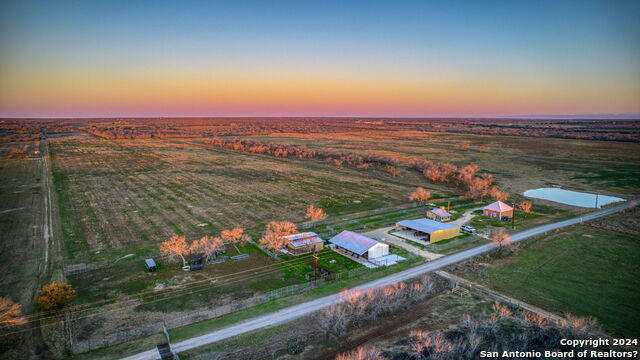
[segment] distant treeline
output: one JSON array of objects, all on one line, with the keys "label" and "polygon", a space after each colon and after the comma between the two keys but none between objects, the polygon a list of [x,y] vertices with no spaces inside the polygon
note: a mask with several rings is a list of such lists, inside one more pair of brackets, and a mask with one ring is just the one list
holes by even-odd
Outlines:
[{"label": "distant treeline", "polygon": [[440,119],[428,118],[423,119],[381,118],[288,118],[129,118],[107,119],[8,119],[0,120],[0,141],[18,141],[29,138],[17,134],[26,133],[31,135],[70,132],[84,132],[106,139],[121,139],[179,137],[195,137],[260,135],[278,133],[300,133],[305,134],[346,132],[363,133],[373,131],[398,132],[405,131],[462,133],[486,135],[540,137],[616,141],[640,142],[640,119],[583,119],[577,120],[555,119],[474,119],[444,118]]}]

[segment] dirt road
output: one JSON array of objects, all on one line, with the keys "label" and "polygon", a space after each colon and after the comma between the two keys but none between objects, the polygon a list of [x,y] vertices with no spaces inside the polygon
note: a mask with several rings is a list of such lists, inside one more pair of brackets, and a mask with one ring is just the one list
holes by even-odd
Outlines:
[{"label": "dirt road", "polygon": [[[175,352],[182,352],[259,329],[271,327],[308,315],[339,302],[338,294],[334,294],[296,305],[274,312],[243,321],[218,330],[173,344],[172,347]],[[366,289],[389,285],[394,282],[405,281],[442,268],[452,264],[472,258],[494,249],[497,245],[489,243],[437,259],[433,261],[357,286],[357,289]],[[541,235],[553,230],[573,225],[624,210],[630,206],[638,203],[638,201],[633,201],[608,209],[592,213],[588,215],[537,227],[512,235],[512,242],[518,242],[533,236]],[[127,360],[159,359],[158,351],[154,349],[125,358]]]}]

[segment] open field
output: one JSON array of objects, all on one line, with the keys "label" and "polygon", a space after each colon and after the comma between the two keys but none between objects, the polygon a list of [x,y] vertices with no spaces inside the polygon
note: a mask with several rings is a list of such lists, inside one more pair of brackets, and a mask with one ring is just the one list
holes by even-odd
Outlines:
[{"label": "open field", "polygon": [[217,234],[222,229],[240,226],[248,229],[255,237],[266,223],[273,220],[303,221],[305,208],[312,202],[323,208],[330,216],[404,203],[407,195],[416,184],[378,176],[370,176],[354,170],[337,168],[326,165],[251,156],[208,149],[183,140],[124,140],[110,141],[85,137],[57,138],[51,146],[54,157],[54,174],[61,201],[63,226],[70,263],[107,263],[131,253],[139,256],[158,254],[158,244],[173,234],[183,234],[191,239],[205,235]]},{"label": "open field", "polygon": [[[411,165],[415,159],[452,163],[459,167],[473,163],[484,173],[492,173],[501,189],[513,193],[508,202],[524,200],[521,192],[531,188],[553,185],[620,196],[627,198],[640,194],[636,183],[640,166],[640,144],[538,137],[534,138],[422,131],[414,129],[352,129],[342,123],[326,133],[295,132],[295,126],[276,131],[231,131],[230,135],[266,143],[301,145],[313,150],[390,159],[397,163],[398,173],[386,172],[384,166],[361,167],[318,159],[247,152],[211,146],[194,130],[192,136],[108,139],[85,132],[62,133],[47,139],[64,244],[67,279],[77,290],[76,305],[118,299],[100,309],[110,314],[75,319],[71,330],[79,340],[94,339],[170,316],[186,316],[195,311],[228,305],[282,288],[306,284],[314,275],[311,258],[273,260],[254,245],[243,246],[239,252],[249,254],[249,259],[207,266],[202,272],[184,272],[158,255],[160,242],[177,233],[191,240],[240,225],[255,239],[259,238],[267,221],[290,220],[326,239],[345,229],[364,232],[391,226],[400,220],[422,217],[427,207],[408,201],[407,197],[418,185],[427,188],[434,198],[450,199],[455,219],[464,212],[492,201],[488,197],[479,201],[460,199],[465,190],[454,183],[433,183]],[[40,147],[37,142],[8,143],[1,148],[6,202],[10,208],[26,207],[10,195],[21,190],[38,171]],[[532,214],[516,219],[516,231],[589,211],[535,199]],[[328,251],[320,256],[319,265],[334,274],[361,268],[360,264]],[[448,255],[488,241],[480,237],[466,235],[428,250]],[[476,217],[469,223],[485,233],[499,226],[512,232],[511,223]],[[305,210],[310,203],[323,208],[330,217],[317,223],[306,223]],[[403,250],[392,247],[392,251],[410,259],[375,275],[402,270],[421,260]],[[161,267],[153,275],[143,270],[141,258],[153,256]],[[29,225],[18,221],[9,233],[24,234]],[[315,295],[336,287],[332,284],[309,292]],[[40,195],[34,192],[30,207],[37,208]],[[25,179],[20,184],[9,181],[19,175]],[[449,206],[449,201],[437,201],[437,206]],[[224,128],[210,135],[227,135]],[[31,216],[43,216],[41,207]],[[229,255],[235,255],[235,248],[228,246]],[[116,307],[125,299],[125,309]]]},{"label": "open field", "polygon": [[414,156],[431,160],[448,161],[458,164],[476,163],[483,170],[495,174],[505,191],[520,194],[524,191],[532,188],[553,185],[582,190],[593,190],[598,189],[622,194],[629,193],[638,193],[640,173],[638,169],[640,164],[640,144],[634,144],[613,142],[503,136],[487,136],[467,134],[440,133],[413,131],[378,131],[366,133],[366,137],[351,133],[323,134],[303,134],[295,133],[253,137],[265,141],[306,145],[310,148],[326,148],[363,153],[374,153],[392,156]]},{"label": "open field", "polygon": [[637,308],[640,297],[639,287],[640,271],[637,260],[640,255],[640,237],[597,230],[583,225],[579,225],[543,238],[530,241],[513,254],[503,258],[494,259],[490,264],[482,263],[474,267],[472,272],[468,267],[461,275],[485,285],[499,292],[556,313],[569,313],[579,316],[593,316],[602,324],[606,331],[616,336],[627,337],[638,337],[640,333],[640,313]]}]

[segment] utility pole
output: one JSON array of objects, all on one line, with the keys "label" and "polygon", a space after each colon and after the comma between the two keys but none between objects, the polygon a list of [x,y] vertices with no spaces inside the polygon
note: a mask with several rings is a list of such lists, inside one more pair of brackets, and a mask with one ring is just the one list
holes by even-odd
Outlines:
[{"label": "utility pole", "polygon": [[447,212],[450,212],[450,200],[448,200]]},{"label": "utility pole", "polygon": [[596,192],[595,208],[597,209],[598,207],[598,202],[599,192]]},{"label": "utility pole", "polygon": [[312,256],[314,260],[314,280],[317,280],[317,278],[318,262],[319,258],[315,250]]}]

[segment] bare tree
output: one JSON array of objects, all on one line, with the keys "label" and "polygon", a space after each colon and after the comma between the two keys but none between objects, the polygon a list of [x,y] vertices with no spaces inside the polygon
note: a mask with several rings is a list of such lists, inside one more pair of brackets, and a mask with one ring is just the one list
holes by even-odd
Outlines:
[{"label": "bare tree", "polygon": [[376,348],[370,348],[360,347],[351,351],[339,354],[334,360],[380,360],[384,359],[380,350]]},{"label": "bare tree", "polygon": [[414,192],[409,195],[409,200],[414,201],[424,202],[428,200],[431,196],[431,193],[423,188],[422,187],[418,187]]},{"label": "bare tree", "polygon": [[266,248],[275,252],[279,251],[287,246],[287,242],[283,235],[281,235],[272,232],[268,232],[259,240],[260,244]]},{"label": "bare tree", "polygon": [[489,195],[495,200],[500,201],[504,201],[508,199],[509,197],[509,193],[498,190],[500,189],[496,186],[492,186],[489,191]]},{"label": "bare tree", "polygon": [[503,229],[499,229],[492,234],[491,238],[493,243],[497,245],[500,248],[506,247],[510,245],[511,243],[511,238],[509,234]]},{"label": "bare tree", "polygon": [[295,224],[291,222],[285,221],[273,221],[268,223],[263,237],[259,240],[260,244],[269,249],[276,252],[280,250],[286,246],[288,241],[283,237],[297,232],[297,228]]},{"label": "bare tree", "polygon": [[3,327],[9,327],[21,325],[25,324],[27,321],[26,317],[21,315],[21,305],[13,302],[9,299],[5,298],[0,298],[0,325]]},{"label": "bare tree", "polygon": [[191,253],[191,248],[188,244],[186,240],[185,236],[174,235],[170,239],[165,241],[161,243],[160,248],[161,254],[174,258],[180,257],[185,267],[187,264],[185,257]]},{"label": "bare tree", "polygon": [[517,204],[517,207],[523,211],[524,213],[529,214],[531,213],[532,205],[533,204],[529,201],[522,201]]},{"label": "bare tree", "polygon": [[240,252],[238,248],[236,244],[243,244],[247,243],[250,239],[249,235],[244,234],[244,229],[237,227],[230,230],[223,230],[221,233],[221,238],[225,241],[232,244],[236,249],[239,254]]},{"label": "bare tree", "polygon": [[206,258],[207,263],[215,251],[224,249],[224,241],[219,237],[215,237],[205,236],[201,238],[192,242],[191,247],[191,253],[199,254],[203,254]]},{"label": "bare tree", "polygon": [[327,215],[322,208],[318,208],[311,204],[308,208],[306,213],[306,217],[307,217],[312,221],[316,221],[324,219]]}]

